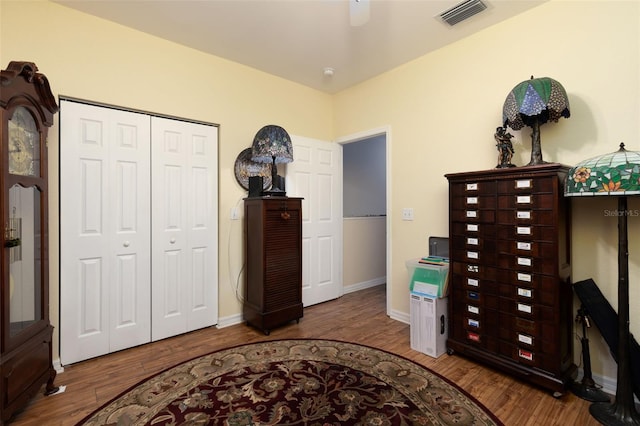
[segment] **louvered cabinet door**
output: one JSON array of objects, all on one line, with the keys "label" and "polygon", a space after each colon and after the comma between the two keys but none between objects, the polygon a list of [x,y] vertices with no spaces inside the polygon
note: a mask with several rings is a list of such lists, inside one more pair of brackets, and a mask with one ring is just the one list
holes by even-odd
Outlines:
[{"label": "louvered cabinet door", "polygon": [[245,322],[268,334],[272,328],[294,320],[298,321],[303,316],[302,293],[302,229],[301,198],[276,197],[245,198],[245,228],[247,269],[243,311]]}]

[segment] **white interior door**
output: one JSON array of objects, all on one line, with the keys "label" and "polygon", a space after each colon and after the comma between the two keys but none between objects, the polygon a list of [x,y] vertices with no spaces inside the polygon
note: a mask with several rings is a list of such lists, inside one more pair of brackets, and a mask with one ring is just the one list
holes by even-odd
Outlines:
[{"label": "white interior door", "polygon": [[153,208],[152,231],[153,244],[152,253],[152,300],[153,306],[152,341],[204,327],[216,324],[218,315],[217,286],[217,127],[153,117],[152,122],[152,154]]},{"label": "white interior door", "polygon": [[150,341],[150,135],[149,116],[140,114],[62,100],[60,104],[60,167],[61,313],[61,363],[66,364],[97,356]]},{"label": "white interior door", "polygon": [[342,145],[302,137],[292,136],[294,161],[287,164],[286,187],[288,196],[303,197],[302,207],[303,227],[302,247],[303,257],[303,305],[307,306],[334,299],[342,295]]}]

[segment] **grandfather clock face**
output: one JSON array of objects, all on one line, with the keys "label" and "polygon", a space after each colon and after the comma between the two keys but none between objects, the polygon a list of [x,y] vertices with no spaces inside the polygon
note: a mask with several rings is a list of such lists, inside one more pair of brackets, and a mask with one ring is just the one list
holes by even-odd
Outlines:
[{"label": "grandfather clock face", "polygon": [[8,123],[8,164],[9,173],[14,175],[33,176],[39,175],[40,145],[40,135],[34,119],[30,112],[25,107],[17,107]]}]

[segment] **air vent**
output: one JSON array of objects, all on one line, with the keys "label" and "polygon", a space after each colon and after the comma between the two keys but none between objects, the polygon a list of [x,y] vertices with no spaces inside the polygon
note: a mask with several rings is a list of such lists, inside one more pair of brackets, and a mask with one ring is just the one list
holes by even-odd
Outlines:
[{"label": "air vent", "polygon": [[438,15],[442,20],[452,26],[481,12],[487,8],[487,5],[481,0],[466,0]]}]

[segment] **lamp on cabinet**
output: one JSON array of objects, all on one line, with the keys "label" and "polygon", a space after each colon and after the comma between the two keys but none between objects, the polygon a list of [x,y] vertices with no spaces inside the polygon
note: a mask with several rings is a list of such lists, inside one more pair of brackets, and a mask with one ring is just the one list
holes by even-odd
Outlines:
[{"label": "lamp on cabinet", "polygon": [[569,118],[570,114],[568,97],[564,87],[557,81],[548,77],[536,78],[532,76],[530,80],[522,81],[512,89],[505,100],[503,107],[503,125],[518,130],[525,126],[532,127],[531,138],[532,142],[531,159],[528,165],[536,165],[545,163],[542,156],[540,137],[540,126],[550,121],[557,122],[562,117]]},{"label": "lamp on cabinet", "polygon": [[616,214],[618,221],[618,361],[617,384],[614,403],[596,402],[591,405],[589,410],[592,416],[605,425],[640,425],[640,417],[635,408],[631,375],[630,352],[628,243],[627,218],[630,212],[627,208],[627,196],[640,195],[640,152],[626,150],[621,142],[619,150],[583,161],[569,171],[565,184],[564,196],[617,196],[618,206]]},{"label": "lamp on cabinet", "polygon": [[268,125],[261,128],[257,133],[254,138],[252,146],[252,161],[262,163],[272,163],[272,188],[268,191],[263,191],[263,195],[270,195],[285,196],[284,178],[277,175],[277,163],[288,163],[293,161],[293,150],[290,136],[283,127],[275,125]]}]

